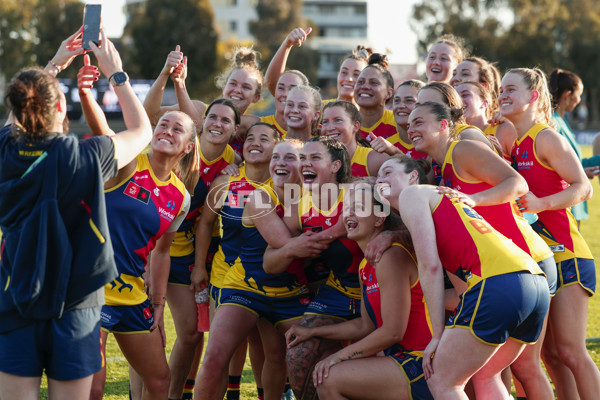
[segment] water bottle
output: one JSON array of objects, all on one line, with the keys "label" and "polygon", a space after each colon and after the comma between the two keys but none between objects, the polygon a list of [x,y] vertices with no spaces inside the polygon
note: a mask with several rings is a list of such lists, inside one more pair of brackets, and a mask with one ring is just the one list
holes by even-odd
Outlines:
[{"label": "water bottle", "polygon": [[209,309],[209,292],[208,288],[204,288],[195,294],[195,299],[197,307],[197,328],[198,332],[208,332],[210,328]]}]

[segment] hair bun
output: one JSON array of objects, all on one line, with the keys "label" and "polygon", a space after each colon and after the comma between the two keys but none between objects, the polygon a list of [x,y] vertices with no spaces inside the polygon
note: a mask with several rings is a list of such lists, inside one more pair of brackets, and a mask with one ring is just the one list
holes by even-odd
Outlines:
[{"label": "hair bun", "polygon": [[386,70],[389,64],[389,63],[387,55],[379,53],[375,53],[371,54],[368,60],[368,65],[372,65],[377,64],[381,66]]},{"label": "hair bun", "polygon": [[257,60],[258,56],[257,52],[251,48],[247,47],[241,47],[236,50],[233,57],[233,64],[237,67],[249,67],[258,69],[259,68]]},{"label": "hair bun", "polygon": [[357,45],[356,49],[353,53],[358,57],[362,59],[368,60],[370,56],[374,53],[373,49],[369,47],[365,47],[364,45]]}]

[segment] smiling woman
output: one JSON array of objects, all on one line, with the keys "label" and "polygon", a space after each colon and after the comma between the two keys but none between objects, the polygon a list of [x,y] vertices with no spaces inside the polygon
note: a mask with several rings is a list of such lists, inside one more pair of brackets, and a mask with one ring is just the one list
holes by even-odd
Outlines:
[{"label": "smiling woman", "polygon": [[[257,123],[248,130],[243,149],[244,153],[245,165],[240,168],[238,176],[221,175],[212,183],[197,229],[197,251],[196,256],[197,264],[192,275],[192,284],[195,290],[199,290],[202,286],[201,278],[206,279],[206,275],[201,276],[196,272],[205,273],[204,267],[210,240],[210,234],[217,216],[221,215],[221,239],[218,250],[214,257],[210,276],[211,294],[217,306],[211,325],[209,339],[204,360],[198,375],[194,396],[212,399],[223,398],[228,365],[233,353],[249,334],[256,324],[256,319],[252,313],[244,313],[244,308],[220,303],[224,299],[220,292],[227,281],[231,266],[235,264],[240,256],[243,240],[242,233],[244,228],[242,216],[248,196],[258,188],[264,188],[269,180],[269,165],[274,146],[281,138],[279,134],[272,126],[262,123]],[[265,382],[265,393],[271,390],[270,382]],[[232,312],[236,316],[231,318]]]},{"label": "smiling woman", "polygon": [[[169,112],[160,119],[155,129],[149,154],[139,154],[136,159],[120,170],[117,176],[105,183],[106,201],[109,210],[108,219],[119,277],[105,288],[106,305],[102,309],[101,318],[103,350],[109,332],[113,333],[128,361],[144,382],[144,392],[167,397],[169,385],[169,370],[163,348],[164,339],[163,316],[167,292],[168,272],[170,268],[169,250],[174,237],[190,206],[190,196],[184,184],[173,171],[184,158],[189,165],[197,165],[198,151],[194,122],[183,112]],[[91,398],[101,398],[106,377],[106,366],[94,378]],[[152,283],[148,296],[143,275],[147,271]],[[190,190],[195,186],[198,174],[195,179],[188,180]],[[150,251],[153,255],[148,263]]]}]

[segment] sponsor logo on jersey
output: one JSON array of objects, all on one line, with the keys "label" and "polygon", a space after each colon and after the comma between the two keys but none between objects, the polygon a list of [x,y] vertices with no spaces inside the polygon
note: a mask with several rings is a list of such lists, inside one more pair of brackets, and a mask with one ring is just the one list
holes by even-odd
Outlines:
[{"label": "sponsor logo on jersey", "polygon": [[158,209],[160,216],[161,217],[171,221],[175,218],[175,215],[167,210],[159,206]]},{"label": "sponsor logo on jersey", "polygon": [[556,245],[551,245],[549,246],[552,252],[557,253],[561,252],[565,252],[565,248],[564,244],[558,244]]},{"label": "sponsor logo on jersey", "polygon": [[175,205],[173,200],[169,200],[166,205],[171,211],[174,211]]},{"label": "sponsor logo on jersey", "polygon": [[130,181],[124,191],[124,194],[135,199],[140,201],[146,204],[148,204],[150,200],[150,191],[144,188],[132,181]]},{"label": "sponsor logo on jersey", "polygon": [[153,191],[154,195],[158,197],[160,193],[159,189],[157,186]]},{"label": "sponsor logo on jersey", "polygon": [[304,297],[300,299],[300,303],[304,305],[307,305],[311,303],[309,302],[311,302],[309,297]]}]

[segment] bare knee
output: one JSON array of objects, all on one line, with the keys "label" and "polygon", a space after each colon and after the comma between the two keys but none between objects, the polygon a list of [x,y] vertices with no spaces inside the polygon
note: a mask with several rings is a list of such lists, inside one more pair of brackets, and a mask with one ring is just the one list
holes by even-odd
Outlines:
[{"label": "bare knee", "polygon": [[221,352],[207,349],[203,359],[201,367],[204,372],[207,373],[222,371],[227,369],[229,364],[229,359]]},{"label": "bare knee", "polygon": [[150,377],[142,377],[144,382],[144,389],[149,392],[157,394],[162,393],[167,394],[169,389],[170,381],[170,372],[168,368],[159,374],[155,374]]},{"label": "bare knee", "polygon": [[198,344],[202,342],[204,336],[202,332],[198,332],[194,326],[194,329],[182,331],[177,333],[177,339],[181,344],[187,348],[195,348]]},{"label": "bare knee", "polygon": [[335,398],[339,398],[340,393],[338,387],[333,379],[326,378],[317,388],[318,398],[324,399]]},{"label": "bare knee", "polygon": [[433,397],[436,398],[441,397],[442,394],[447,392],[448,382],[444,382],[442,375],[443,374],[435,373],[427,380],[427,384]]}]

